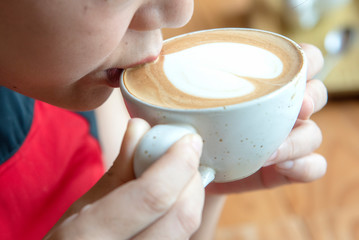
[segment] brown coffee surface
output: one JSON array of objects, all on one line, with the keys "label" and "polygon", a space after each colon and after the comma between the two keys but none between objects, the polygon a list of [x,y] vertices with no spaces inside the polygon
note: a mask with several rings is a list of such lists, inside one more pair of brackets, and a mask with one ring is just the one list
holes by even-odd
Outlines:
[{"label": "brown coffee surface", "polygon": [[[303,63],[303,58],[299,49],[290,41],[280,36],[265,32],[249,30],[234,30],[236,29],[226,30],[222,29],[220,30],[204,31],[175,38],[165,42],[159,58],[155,62],[149,63],[133,68],[126,70],[124,74],[124,84],[128,91],[139,99],[151,104],[168,108],[185,109],[197,109],[219,107],[231,105],[251,100],[268,94],[280,88],[292,80],[298,73],[302,67]],[[255,85],[255,90],[251,93],[245,96],[221,99],[205,98],[190,95],[179,90],[169,81],[164,73],[163,66],[164,56],[168,54],[176,52],[199,45],[214,42],[229,42],[246,44],[262,48],[273,53],[282,60],[283,66],[283,71],[279,76],[269,82],[262,79],[243,77]]]}]

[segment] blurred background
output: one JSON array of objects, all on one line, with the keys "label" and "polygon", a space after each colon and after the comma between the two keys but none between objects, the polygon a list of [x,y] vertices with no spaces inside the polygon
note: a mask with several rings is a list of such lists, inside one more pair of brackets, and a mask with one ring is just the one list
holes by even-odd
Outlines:
[{"label": "blurred background", "polygon": [[329,99],[327,106],[321,111],[312,117],[323,131],[323,145],[316,151],[326,157],[328,164],[328,171],[325,177],[315,182],[307,184],[296,184],[273,189],[229,196],[216,231],[216,240],[313,240],[359,240],[359,93],[359,0],[227,0],[223,1],[213,0],[195,0],[195,11],[192,19],[185,27],[178,29],[165,29],[163,33],[165,38],[192,31],[205,29],[225,27],[247,27],[263,29],[279,33],[289,37],[298,42],[305,42],[314,44],[322,50],[326,62],[322,72],[317,77],[323,80],[328,89]]}]

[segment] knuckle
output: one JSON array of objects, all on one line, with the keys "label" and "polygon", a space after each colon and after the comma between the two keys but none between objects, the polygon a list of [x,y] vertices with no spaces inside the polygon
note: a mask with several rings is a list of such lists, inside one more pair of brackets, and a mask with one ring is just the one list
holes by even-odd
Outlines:
[{"label": "knuckle", "polygon": [[164,212],[166,211],[173,205],[175,198],[171,192],[172,191],[163,184],[155,184],[151,183],[153,184],[148,184],[143,187],[143,200],[144,206],[147,210],[151,212],[158,213]]}]

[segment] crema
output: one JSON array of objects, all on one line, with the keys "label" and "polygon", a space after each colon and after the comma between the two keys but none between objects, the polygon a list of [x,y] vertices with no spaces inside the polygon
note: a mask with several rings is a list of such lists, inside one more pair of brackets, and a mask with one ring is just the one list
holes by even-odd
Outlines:
[{"label": "crema", "polygon": [[300,70],[303,64],[300,51],[293,43],[282,36],[248,29],[221,29],[217,30],[198,32],[180,36],[165,42],[159,58],[154,62],[148,63],[134,68],[128,69],[124,72],[124,85],[130,93],[141,100],[151,104],[168,108],[185,109],[195,109],[221,107],[240,103],[261,97],[279,89],[293,79]]}]

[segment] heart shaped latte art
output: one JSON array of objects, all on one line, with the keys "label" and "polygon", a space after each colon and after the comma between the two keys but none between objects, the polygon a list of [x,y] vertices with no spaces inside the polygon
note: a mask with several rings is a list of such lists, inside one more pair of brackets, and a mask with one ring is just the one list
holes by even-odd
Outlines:
[{"label": "heart shaped latte art", "polygon": [[247,95],[255,90],[255,85],[248,79],[258,79],[266,81],[270,84],[270,80],[279,76],[283,70],[283,64],[280,58],[271,52],[262,48],[246,44],[226,42],[219,42],[217,43],[209,43],[196,46],[177,52],[166,55],[164,61],[163,68],[167,77],[172,84],[181,91],[196,97],[219,99],[238,97]]}]

